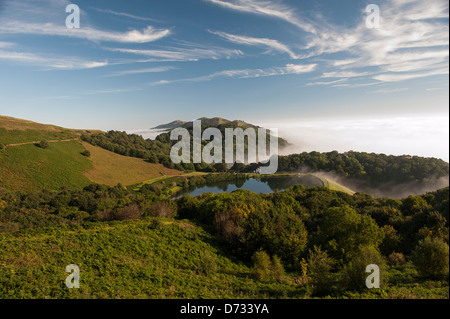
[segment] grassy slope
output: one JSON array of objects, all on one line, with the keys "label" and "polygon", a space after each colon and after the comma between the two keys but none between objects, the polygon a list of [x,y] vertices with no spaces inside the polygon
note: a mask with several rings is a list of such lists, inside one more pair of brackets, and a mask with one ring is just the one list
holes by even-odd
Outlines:
[{"label": "grassy slope", "polygon": [[[81,188],[93,182],[106,184],[112,186],[122,183],[124,186],[163,176],[180,174],[181,172],[165,168],[159,164],[151,164],[139,159],[119,155],[86,143],[82,145],[77,141],[80,135],[84,130],[67,129],[53,125],[42,124],[26,120],[0,115],[0,144],[7,145],[6,149],[0,150],[0,187],[15,190],[26,191],[43,188],[52,189],[57,189],[64,185],[70,188]],[[51,142],[48,149],[42,149],[33,144],[45,139]],[[86,158],[80,154],[86,147],[92,153],[91,158]]]},{"label": "grassy slope", "polygon": [[[254,278],[252,268],[228,255],[216,239],[201,228],[188,222],[169,219],[152,218],[139,220],[92,223],[81,225],[68,225],[52,228],[22,231],[11,234],[0,234],[0,298],[187,298],[243,299],[248,298],[311,298],[306,286],[296,284],[295,279],[299,274],[287,274],[281,282],[260,281]],[[367,289],[360,293],[347,292],[339,298],[384,298],[388,299],[419,298],[448,298],[448,283],[436,281],[418,281],[416,271],[407,264],[399,268],[390,268],[387,275],[391,284],[381,289]],[[68,289],[65,285],[65,280],[68,275],[64,270],[68,264],[77,264],[80,269],[80,289]],[[218,267],[208,275],[203,270],[202,262],[206,254]],[[156,227],[154,221],[160,222]]]},{"label": "grassy slope", "polygon": [[12,144],[34,142],[46,139],[47,140],[54,140],[73,139],[79,137],[81,133],[86,130],[82,130],[68,129],[53,125],[43,124],[21,119],[10,117],[0,115],[0,144]]},{"label": "grassy slope", "polygon": [[[254,280],[250,267],[234,261],[222,253],[222,250],[213,237],[201,229],[187,222],[166,220],[159,227],[154,228],[150,219],[92,224],[87,227],[69,226],[20,232],[13,234],[0,234],[0,285],[0,298],[174,298],[255,298],[298,297],[299,289],[289,281],[284,283],[271,283]],[[65,267],[71,263],[80,266],[80,289],[67,289],[65,285]],[[217,272],[207,275],[200,271],[203,254],[209,254],[217,265]]]},{"label": "grassy slope", "polygon": [[82,174],[93,166],[88,158],[80,154],[84,149],[82,145],[76,141],[61,142],[50,143],[48,149],[43,149],[32,144],[16,146],[11,146],[0,152],[0,186],[8,189],[24,191],[44,188],[51,189],[57,189],[63,186],[70,188],[82,188],[92,182]]},{"label": "grassy slope", "polygon": [[92,153],[90,157],[93,163],[93,168],[89,170],[85,173],[85,176],[94,182],[111,186],[115,186],[119,182],[124,185],[129,185],[152,179],[159,177],[178,175],[182,173],[182,172],[164,167],[162,164],[155,164],[149,163],[141,159],[120,155],[82,141],[83,146]]}]

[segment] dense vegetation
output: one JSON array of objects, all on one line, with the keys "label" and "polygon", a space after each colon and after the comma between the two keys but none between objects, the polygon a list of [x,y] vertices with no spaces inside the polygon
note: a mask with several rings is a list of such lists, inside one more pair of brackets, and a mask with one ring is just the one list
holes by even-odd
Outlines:
[{"label": "dense vegetation", "polygon": [[[114,283],[105,293],[89,285],[78,296],[106,297],[155,295],[136,283],[137,276],[149,284],[157,282],[160,297],[167,296],[167,288],[172,281],[172,297],[201,297],[187,283],[187,277],[195,271],[215,282],[219,280],[236,280],[237,272],[228,269],[240,264],[250,286],[272,284],[278,287],[268,294],[273,297],[343,296],[388,297],[393,294],[405,296],[406,291],[416,297],[448,297],[448,232],[449,188],[419,196],[410,196],[402,200],[378,199],[362,193],[350,195],[320,187],[308,188],[298,185],[279,193],[258,195],[244,190],[218,194],[207,193],[196,197],[185,196],[177,200],[171,199],[173,182],[165,184],[158,193],[149,185],[143,185],[138,192],[127,190],[120,186],[110,187],[93,184],[81,190],[42,191],[30,193],[3,192],[0,197],[0,231],[6,233],[0,241],[6,251],[16,251],[18,246],[31,250],[33,258],[49,262],[52,267],[69,261],[69,251],[45,253],[37,246],[39,242],[56,247],[72,241],[77,254],[89,242],[97,248],[89,248],[93,257],[99,249],[99,257],[81,260],[93,271],[88,277],[92,279],[96,270],[109,265]],[[179,228],[166,228],[157,236],[148,228],[154,218],[163,218],[170,223],[187,219],[201,227],[202,241],[194,243],[194,256],[206,249],[210,255],[206,257],[190,257],[187,251],[182,253],[188,264],[182,265],[175,261],[149,267],[143,262],[148,254],[171,261],[179,251],[163,247],[148,246],[137,239],[143,237],[163,240],[190,247],[189,236],[182,238]],[[4,284],[3,296],[11,296],[8,289],[21,290],[24,295],[31,296],[29,280],[32,274],[44,275],[42,263],[17,269],[9,252],[2,260],[1,271],[5,274],[11,270],[22,279],[27,278],[23,284],[10,274]],[[364,284],[365,273],[363,268],[370,263],[377,263],[382,270],[382,289],[369,291]],[[214,296],[261,296],[243,288],[240,284],[231,292],[223,287],[223,281]],[[55,286],[56,278],[47,281],[56,291],[46,286],[44,291],[54,297],[69,296],[60,283]],[[165,275],[164,268],[175,266],[186,270],[174,277]],[[134,246],[130,249],[130,256],[123,256],[123,251],[131,242]],[[128,219],[141,219],[143,223],[121,224]],[[119,258],[119,266],[114,266],[114,258]],[[124,261],[131,270],[121,268]],[[231,277],[226,279],[222,273],[228,273]],[[117,234],[129,234],[122,238]],[[193,180],[205,179],[197,176]],[[228,261],[218,262],[225,257]],[[35,238],[36,242],[26,238]]]},{"label": "dense vegetation", "polygon": [[377,186],[387,183],[392,183],[423,182],[432,177],[444,177],[449,175],[449,164],[442,160],[434,158],[428,158],[404,155],[400,156],[350,151],[342,154],[335,151],[323,153],[315,152],[288,155],[279,157],[279,171],[297,171],[303,167],[316,171],[334,172],[342,176],[349,176],[367,181],[370,185]]}]

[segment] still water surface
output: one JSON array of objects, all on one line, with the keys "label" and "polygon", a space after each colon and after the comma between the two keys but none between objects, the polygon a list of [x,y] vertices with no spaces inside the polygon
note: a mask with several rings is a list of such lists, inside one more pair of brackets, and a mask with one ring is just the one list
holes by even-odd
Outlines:
[{"label": "still water surface", "polygon": [[188,195],[195,196],[210,192],[216,194],[224,192],[231,192],[238,189],[246,189],[258,194],[261,193],[271,193],[284,190],[294,185],[300,184],[306,187],[323,186],[323,182],[318,177],[306,174],[308,175],[278,176],[259,178],[253,178],[229,181],[210,183],[204,186],[191,188],[183,191],[177,194],[178,198],[184,195]]}]

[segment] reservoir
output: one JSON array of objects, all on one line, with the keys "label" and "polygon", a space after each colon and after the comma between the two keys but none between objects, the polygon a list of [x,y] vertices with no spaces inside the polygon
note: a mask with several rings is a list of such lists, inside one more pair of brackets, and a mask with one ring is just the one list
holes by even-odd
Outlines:
[{"label": "reservoir", "polygon": [[240,189],[245,189],[258,194],[261,193],[271,193],[284,190],[292,186],[299,184],[308,187],[324,186],[323,181],[319,178],[310,174],[300,174],[296,175],[264,176],[239,179],[231,181],[224,181],[211,183],[207,183],[206,185],[195,187],[183,190],[177,193],[176,197],[179,198],[185,195],[197,196],[208,192],[217,194],[224,192],[231,192]]}]

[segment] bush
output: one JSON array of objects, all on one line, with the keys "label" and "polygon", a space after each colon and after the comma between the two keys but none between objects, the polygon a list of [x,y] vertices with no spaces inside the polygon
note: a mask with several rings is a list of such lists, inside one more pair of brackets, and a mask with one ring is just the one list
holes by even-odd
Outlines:
[{"label": "bush", "polygon": [[159,219],[153,219],[150,221],[149,228],[149,229],[156,230],[161,228],[163,224],[162,223]]},{"label": "bush", "polygon": [[253,259],[254,267],[254,272],[256,279],[261,280],[267,279],[270,275],[271,269],[271,262],[270,257],[266,252],[262,251],[258,251],[256,252],[255,252],[252,258]]},{"label": "bush", "polygon": [[217,270],[217,265],[215,260],[213,256],[212,257],[209,253],[205,253],[201,258],[200,262],[199,273],[201,273],[207,276],[216,272]]},{"label": "bush", "polygon": [[43,149],[47,149],[49,146],[49,145],[48,141],[44,140],[43,140],[39,142],[38,146]]},{"label": "bush", "polygon": [[0,233],[13,233],[19,230],[20,228],[19,224],[14,222],[8,222],[4,223],[0,223]]},{"label": "bush", "polygon": [[359,254],[355,256],[343,271],[342,281],[343,287],[347,290],[361,290],[366,288],[366,279],[370,274],[366,272],[366,267],[371,264],[374,264],[378,266],[380,270],[380,288],[386,284],[385,275],[386,266],[386,262],[384,258],[378,250],[372,246],[362,246],[360,250]]},{"label": "bush", "polygon": [[81,155],[88,157],[90,157],[91,154],[89,150],[83,150],[85,151],[81,152]]},{"label": "bush", "polygon": [[172,218],[176,216],[176,210],[174,206],[168,203],[164,202],[160,202],[153,204],[149,209],[149,216],[156,217],[161,217]]},{"label": "bush", "polygon": [[401,253],[392,252],[389,256],[388,259],[390,264],[393,265],[397,265],[404,264],[405,262],[405,258],[403,254]]},{"label": "bush", "polygon": [[285,273],[284,267],[282,263],[280,258],[276,255],[275,254],[272,258],[271,269],[271,275],[272,279],[277,281],[281,281],[284,279]]},{"label": "bush", "polygon": [[141,211],[139,207],[136,203],[134,203],[120,209],[116,214],[116,219],[121,220],[137,219],[141,218]]},{"label": "bush", "polygon": [[415,266],[421,276],[425,278],[441,278],[449,272],[449,246],[441,240],[437,238],[425,238],[419,242],[412,254],[412,259]]}]

